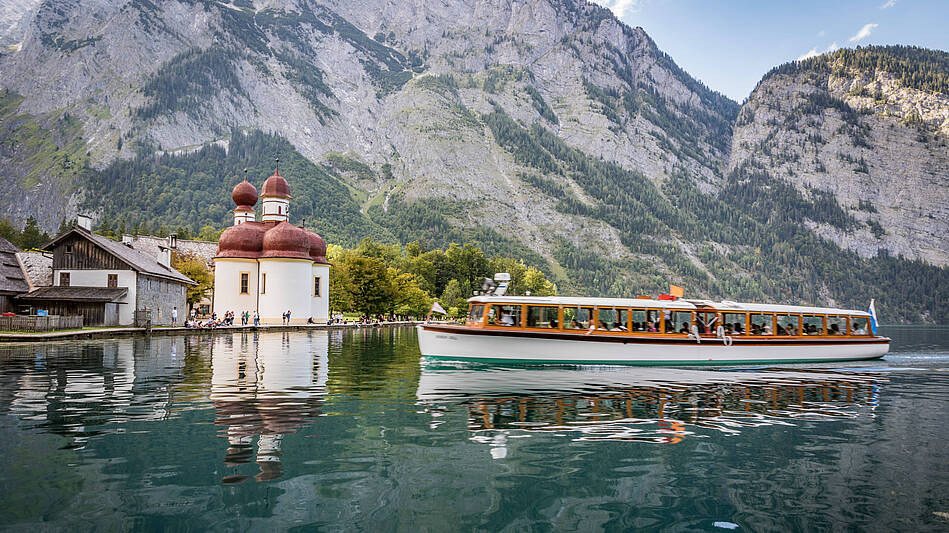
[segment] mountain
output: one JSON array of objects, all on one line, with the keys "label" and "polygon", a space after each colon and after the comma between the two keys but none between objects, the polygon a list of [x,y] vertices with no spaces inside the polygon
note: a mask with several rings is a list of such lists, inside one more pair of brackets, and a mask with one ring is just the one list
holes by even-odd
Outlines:
[{"label": "mountain", "polygon": [[949,53],[896,46],[843,50],[806,60],[782,65],[765,76],[742,107],[734,132],[729,168],[770,173],[792,184],[804,196],[829,194],[843,208],[838,220],[803,220],[816,233],[867,258],[884,253],[923,260],[939,266],[949,265]]},{"label": "mountain", "polygon": [[[836,67],[796,64],[775,69],[742,107],[691,78],[639,28],[626,27],[607,10],[580,0],[517,0],[416,2],[275,0],[255,1],[43,0],[0,23],[0,43],[10,43],[0,56],[0,179],[8,192],[0,207],[18,221],[33,213],[50,230],[78,210],[94,211],[103,225],[148,228],[228,224],[229,190],[244,174],[259,184],[277,159],[294,192],[293,217],[338,242],[351,245],[362,236],[445,247],[449,242],[476,241],[489,253],[515,253],[552,274],[567,291],[614,294],[657,292],[672,282],[686,285],[692,295],[863,306],[874,295],[894,319],[949,321],[945,233],[921,244],[922,227],[912,217],[929,217],[932,233],[945,223],[945,175],[937,146],[947,135],[930,124],[945,106],[938,85],[894,73],[889,106],[902,109],[908,88],[932,98],[918,120],[856,113],[859,126],[837,136],[851,138],[866,130],[863,141],[901,152],[886,134],[893,123],[901,139],[928,137],[909,160],[921,169],[903,186],[892,184],[891,167],[863,153],[870,177],[837,174],[833,154],[842,153],[861,169],[861,152],[831,148],[830,131],[821,133],[822,167],[784,164],[764,152],[792,149],[796,133],[840,126],[792,121],[779,91],[835,95],[839,84],[817,80],[826,71],[837,80]],[[913,49],[900,56],[911,65],[933,54],[931,72],[945,72],[939,53]],[[821,117],[834,115],[836,100],[821,100],[804,110]],[[868,67],[853,63],[854,77]]]}]

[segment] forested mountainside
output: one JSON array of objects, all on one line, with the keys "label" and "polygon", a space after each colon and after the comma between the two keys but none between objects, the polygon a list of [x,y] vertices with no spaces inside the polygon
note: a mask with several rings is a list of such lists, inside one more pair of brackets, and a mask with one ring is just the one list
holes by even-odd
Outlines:
[{"label": "forested mountainside", "polygon": [[883,253],[921,260],[941,266],[949,265],[949,53],[910,47],[890,46],[843,50],[774,68],[759,84],[741,110],[734,132],[730,168],[739,173],[763,173],[791,184],[804,196],[830,195],[841,208],[834,221],[805,217],[800,220],[820,235],[867,258]]},{"label": "forested mountainside", "polygon": [[[627,295],[663,291],[670,282],[686,285],[690,295],[863,307],[874,296],[890,320],[949,320],[946,242],[934,240],[927,250],[909,235],[913,213],[944,224],[931,191],[920,188],[929,174],[946,194],[937,169],[900,188],[883,172],[868,175],[875,185],[859,190],[842,186],[826,162],[823,181],[807,182],[764,154],[778,136],[758,131],[786,123],[785,116],[767,117],[764,89],[802,66],[781,67],[765,79],[743,108],[691,78],[640,29],[624,26],[607,10],[580,0],[554,0],[412,3],[287,0],[249,1],[42,0],[0,37],[0,42],[15,42],[1,54],[0,179],[8,192],[0,206],[16,222],[33,213],[49,231],[79,209],[95,212],[101,223],[131,227],[228,225],[229,189],[246,174],[259,186],[277,156],[294,194],[292,217],[341,244],[352,245],[362,236],[442,247],[451,242],[476,242],[491,254],[514,254],[550,273],[563,292]],[[940,52],[909,50],[880,53],[901,66],[886,78],[899,85],[887,102],[899,109],[908,89],[935,98],[932,110],[943,109]],[[921,111],[919,118],[867,124],[870,141],[892,122],[934,146],[946,138]],[[940,154],[926,148],[912,164],[938,168]],[[885,186],[899,189],[899,201],[868,192]],[[868,70],[869,60],[853,60],[845,68]],[[816,115],[830,117],[837,109],[832,101]],[[836,66],[806,68],[833,76]]]}]

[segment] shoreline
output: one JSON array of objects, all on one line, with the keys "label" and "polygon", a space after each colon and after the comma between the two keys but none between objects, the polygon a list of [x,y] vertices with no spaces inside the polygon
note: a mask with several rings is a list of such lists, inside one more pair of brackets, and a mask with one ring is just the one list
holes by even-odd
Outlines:
[{"label": "shoreline", "polygon": [[0,333],[0,344],[18,342],[35,342],[82,339],[117,338],[136,336],[164,336],[190,334],[205,334],[247,332],[279,332],[390,327],[403,326],[413,326],[424,322],[408,321],[395,321],[370,324],[351,323],[347,324],[313,324],[244,326],[240,325],[209,328],[165,327],[153,328],[149,331],[145,328],[123,327],[92,330],[69,331],[42,333]]}]

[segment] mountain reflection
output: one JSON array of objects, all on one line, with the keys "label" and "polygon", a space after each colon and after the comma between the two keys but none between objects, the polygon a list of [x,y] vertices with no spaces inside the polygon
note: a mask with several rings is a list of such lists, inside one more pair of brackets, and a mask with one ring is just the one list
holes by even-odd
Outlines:
[{"label": "mountain reflection", "polygon": [[457,367],[429,363],[422,368],[417,397],[436,420],[441,411],[460,404],[467,412],[468,429],[473,432],[472,440],[491,445],[494,458],[506,457],[506,444],[513,431],[573,434],[580,440],[623,440],[673,444],[698,435],[705,429],[736,435],[744,428],[763,425],[793,425],[796,420],[851,418],[873,410],[878,403],[884,377],[866,372],[824,370],[778,369],[713,371],[654,368],[535,369],[485,366]]},{"label": "mountain reflection", "polygon": [[[211,364],[212,370],[210,398],[215,409],[214,424],[223,426],[222,437],[226,438],[227,446],[224,461],[228,467],[255,462],[260,470],[254,477],[257,481],[270,481],[283,474],[281,445],[285,435],[295,432],[311,418],[320,416],[328,373],[328,336],[324,333],[309,334],[303,343],[300,336],[280,335],[241,334],[215,337],[211,349]],[[228,475],[221,480],[225,483],[236,483],[248,478],[242,475]]]}]

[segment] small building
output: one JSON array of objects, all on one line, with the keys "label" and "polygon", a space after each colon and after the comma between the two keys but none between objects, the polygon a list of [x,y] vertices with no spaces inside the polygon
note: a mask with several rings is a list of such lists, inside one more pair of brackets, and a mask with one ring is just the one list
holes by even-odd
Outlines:
[{"label": "small building", "polygon": [[221,234],[215,259],[214,292],[214,310],[220,317],[228,310],[239,316],[243,312],[258,313],[263,324],[280,324],[284,313],[290,311],[292,324],[302,324],[311,320],[315,323],[325,323],[329,317],[329,264],[326,259],[326,244],[319,235],[289,222],[290,191],[287,181],[277,171],[263,183],[261,191],[262,207],[261,221],[257,223],[254,208],[258,200],[258,190],[246,180],[236,185],[231,194],[236,206],[234,213],[234,224]]},{"label": "small building", "polygon": [[18,248],[8,241],[0,237],[0,313],[15,312],[14,297],[28,290],[29,285],[17,258]]},{"label": "small building", "polygon": [[186,288],[195,283],[170,266],[170,250],[157,259],[130,246],[93,233],[84,224],[59,235],[43,248],[52,252],[52,287],[40,287],[18,297],[18,301],[36,308],[48,309],[51,314],[82,314],[86,325],[134,325],[137,316],[149,316],[152,325],[171,325],[174,308],[182,322],[187,311]]},{"label": "small building", "polygon": [[[187,240],[179,238],[175,235],[164,237],[141,235],[123,235],[122,242],[129,245],[136,250],[146,253],[154,257],[161,257],[167,250],[184,255],[191,255],[205,262],[209,270],[213,273],[214,262],[219,242],[213,241]],[[193,305],[198,316],[210,316],[213,297],[213,292],[212,292]]]}]

